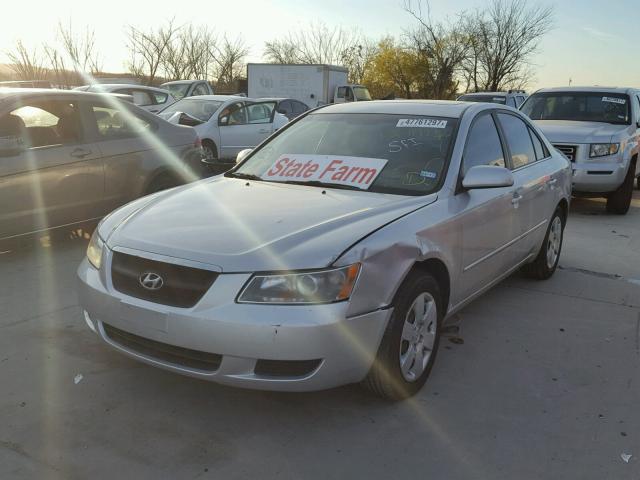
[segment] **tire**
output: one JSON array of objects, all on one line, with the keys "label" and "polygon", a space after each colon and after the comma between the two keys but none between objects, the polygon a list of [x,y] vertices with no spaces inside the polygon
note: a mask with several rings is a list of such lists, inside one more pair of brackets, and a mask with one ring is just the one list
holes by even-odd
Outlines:
[{"label": "tire", "polygon": [[606,208],[607,212],[620,215],[625,215],[628,211],[630,206],[633,193],[635,172],[635,162],[630,164],[627,174],[621,186],[614,192],[610,194],[607,198]]},{"label": "tire", "polygon": [[168,174],[164,174],[153,180],[147,189],[146,192],[147,195],[165,190],[177,186],[179,183],[175,178]]},{"label": "tire", "polygon": [[566,222],[562,210],[557,208],[552,217],[545,236],[544,241],[538,254],[533,262],[523,267],[523,272],[527,277],[538,280],[545,280],[551,277],[557,268],[562,248],[564,228]]},{"label": "tire", "polygon": [[[438,348],[440,336],[439,329],[444,313],[440,288],[436,280],[430,274],[415,270],[405,280],[397,293],[393,303],[394,309],[372,367],[366,378],[362,382],[365,387],[379,396],[391,400],[401,400],[412,396],[420,390],[426,381],[434,364]],[[416,319],[415,311],[423,311],[423,319]],[[422,362],[417,361],[416,351],[422,351]]]},{"label": "tire", "polygon": [[214,143],[209,140],[202,141],[202,146],[205,156],[205,160],[209,163],[213,163],[218,161],[218,156],[217,149]]}]

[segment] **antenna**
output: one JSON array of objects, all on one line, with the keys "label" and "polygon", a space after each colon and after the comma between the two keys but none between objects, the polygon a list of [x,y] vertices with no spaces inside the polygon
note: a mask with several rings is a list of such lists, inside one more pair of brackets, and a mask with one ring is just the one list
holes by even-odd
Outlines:
[{"label": "antenna", "polygon": [[571,86],[572,82],[572,80],[573,79],[569,78],[569,86]]}]

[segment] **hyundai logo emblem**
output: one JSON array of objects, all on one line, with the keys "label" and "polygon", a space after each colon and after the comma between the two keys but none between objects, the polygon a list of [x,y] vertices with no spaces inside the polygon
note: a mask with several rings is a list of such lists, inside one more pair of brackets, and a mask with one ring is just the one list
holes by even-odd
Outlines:
[{"label": "hyundai logo emblem", "polygon": [[163,285],[164,282],[161,276],[153,272],[146,272],[141,274],[139,278],[139,282],[142,287],[148,290],[153,291],[159,290]]}]

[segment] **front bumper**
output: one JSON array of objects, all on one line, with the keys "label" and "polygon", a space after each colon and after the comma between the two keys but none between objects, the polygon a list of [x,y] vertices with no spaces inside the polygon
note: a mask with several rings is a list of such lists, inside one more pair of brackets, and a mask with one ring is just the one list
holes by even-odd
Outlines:
[{"label": "front bumper", "polygon": [[577,192],[592,193],[608,193],[617,190],[623,182],[627,171],[628,165],[622,163],[606,162],[578,162],[572,163],[573,173],[573,191]]},{"label": "front bumper", "polygon": [[[107,261],[99,272],[84,259],[78,269],[80,303],[84,310],[87,323],[109,345],[127,355],[143,362],[175,372],[224,384],[242,387],[268,390],[299,391],[321,390],[362,380],[370,369],[392,310],[384,309],[346,318],[347,302],[310,306],[249,305],[234,303],[235,297],[250,276],[249,274],[221,274],[200,301],[192,309],[166,306],[127,296],[115,290],[106,272],[111,264]],[[111,338],[107,332],[109,327],[165,345],[219,355],[221,360],[216,371],[204,370],[145,351],[133,349]],[[273,360],[287,362],[318,359],[317,368],[301,376],[288,376],[256,373],[256,366],[259,360]]]}]

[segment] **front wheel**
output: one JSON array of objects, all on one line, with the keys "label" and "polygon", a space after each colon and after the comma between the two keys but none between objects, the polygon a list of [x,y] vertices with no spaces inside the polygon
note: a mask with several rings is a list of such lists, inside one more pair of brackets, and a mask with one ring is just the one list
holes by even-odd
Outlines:
[{"label": "front wheel", "polygon": [[607,212],[622,215],[626,214],[629,210],[633,194],[633,186],[635,175],[635,166],[633,162],[629,167],[629,169],[621,186],[615,191],[608,196],[606,206]]},{"label": "front wheel", "polygon": [[523,267],[524,274],[533,279],[544,280],[550,278],[556,270],[559,261],[563,240],[564,223],[562,211],[558,208],[554,213],[548,227],[543,244],[535,260],[531,263]]},{"label": "front wheel", "polygon": [[440,337],[439,328],[444,312],[439,285],[431,275],[421,272],[413,272],[402,285],[394,301],[394,310],[376,356],[373,366],[363,382],[364,386],[380,396],[392,400],[399,400],[407,398],[418,392],[426,381],[434,364]]}]

